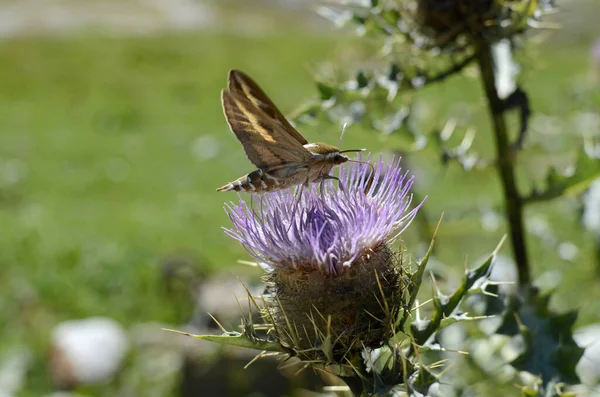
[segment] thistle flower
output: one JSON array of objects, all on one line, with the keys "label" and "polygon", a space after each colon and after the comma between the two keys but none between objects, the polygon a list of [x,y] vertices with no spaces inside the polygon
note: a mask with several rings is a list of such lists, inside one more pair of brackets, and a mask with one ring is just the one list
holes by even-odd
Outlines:
[{"label": "thistle flower", "polygon": [[251,255],[269,269],[267,280],[269,288],[262,317],[274,327],[280,343],[293,351],[303,359],[324,361],[330,363],[341,362],[344,356],[352,351],[379,347],[397,333],[397,321],[406,300],[405,291],[409,281],[402,266],[402,253],[394,250],[391,245],[408,226],[423,203],[410,210],[413,178],[400,168],[400,159],[386,165],[381,159],[375,166],[373,180],[378,182],[369,185],[370,169],[366,164],[351,162],[340,168],[339,188],[328,181],[320,192],[315,186],[302,189],[293,194],[290,190],[263,195],[253,208],[243,200],[227,205],[226,209],[233,224],[233,229],[226,229],[226,233],[240,242]]},{"label": "thistle flower", "polygon": [[[438,331],[455,322],[473,320],[458,308],[467,295],[486,289],[492,263],[501,243],[487,260],[476,268],[466,270],[459,287],[448,296],[436,289],[432,300],[433,306],[429,321],[420,316],[416,301],[433,245],[433,240],[423,258],[413,263],[404,260],[403,249],[394,249],[393,244],[410,224],[423,202],[411,209],[411,189],[414,178],[400,168],[400,159],[387,164],[380,160],[371,169],[367,163],[349,162],[340,167],[338,186],[329,181],[318,189],[314,186],[297,190],[264,194],[252,205],[241,199],[236,203],[232,202],[225,207],[234,226],[225,232],[243,244],[246,250],[267,269],[266,283],[267,287],[260,300],[250,295],[250,300],[260,311],[262,322],[255,322],[250,311],[242,315],[240,332],[223,329],[223,335],[196,335],[175,331],[204,340],[222,344],[247,347],[261,351],[258,358],[267,353],[295,356],[313,366],[340,377],[355,395],[386,395],[393,390],[403,390],[410,394],[423,395],[439,381],[431,366],[423,365],[421,350],[440,350],[434,336]],[[418,320],[405,327],[413,310]],[[410,333],[410,337],[402,337],[400,333]]]}]

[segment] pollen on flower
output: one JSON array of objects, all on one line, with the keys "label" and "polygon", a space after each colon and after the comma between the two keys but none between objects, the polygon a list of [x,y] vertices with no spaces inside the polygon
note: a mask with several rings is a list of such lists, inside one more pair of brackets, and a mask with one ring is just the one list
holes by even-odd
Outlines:
[{"label": "pollen on flower", "polygon": [[341,362],[350,351],[379,347],[395,335],[399,317],[404,311],[410,281],[402,251],[394,250],[391,245],[411,223],[422,203],[411,209],[411,187],[414,179],[402,170],[399,159],[387,164],[380,160],[375,165],[375,175],[370,175],[370,167],[364,164],[349,162],[340,168],[339,187],[329,182],[322,191],[313,186],[294,193],[287,191],[271,193],[260,197],[253,207],[243,200],[227,205],[227,211],[234,226],[225,232],[240,242],[251,255],[270,270],[266,281],[268,285],[264,298],[263,319],[275,330],[274,335],[281,344],[294,351],[300,359],[330,363]]}]

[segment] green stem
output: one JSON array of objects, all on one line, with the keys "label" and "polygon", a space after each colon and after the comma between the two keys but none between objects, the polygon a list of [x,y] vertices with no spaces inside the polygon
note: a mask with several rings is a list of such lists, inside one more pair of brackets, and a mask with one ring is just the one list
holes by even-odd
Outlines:
[{"label": "green stem", "polygon": [[496,143],[496,165],[503,187],[506,215],[507,216],[514,256],[518,269],[519,283],[522,287],[530,283],[530,270],[525,239],[523,212],[524,205],[516,185],[514,166],[514,158],[508,136],[508,132],[505,119],[503,102],[498,96],[495,84],[494,73],[494,66],[490,44],[483,43],[478,47],[477,62],[480,70],[483,86],[488,102],[488,107],[492,121]]}]

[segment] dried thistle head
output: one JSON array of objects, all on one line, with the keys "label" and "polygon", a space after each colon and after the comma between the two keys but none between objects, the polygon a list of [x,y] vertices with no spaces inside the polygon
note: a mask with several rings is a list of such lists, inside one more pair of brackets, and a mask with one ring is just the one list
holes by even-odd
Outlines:
[{"label": "dried thistle head", "polygon": [[545,8],[544,1],[540,2],[528,0],[481,0],[477,1],[463,0],[416,0],[416,21],[418,25],[418,32],[425,35],[432,46],[444,48],[480,41],[495,42],[522,32],[527,28],[529,21],[536,18],[539,11],[538,7]]}]

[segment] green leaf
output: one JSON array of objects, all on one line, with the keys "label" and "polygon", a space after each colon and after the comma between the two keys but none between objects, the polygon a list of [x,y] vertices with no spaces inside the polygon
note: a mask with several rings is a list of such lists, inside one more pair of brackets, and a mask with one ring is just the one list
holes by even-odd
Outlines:
[{"label": "green leaf", "polygon": [[384,9],[380,14],[380,15],[383,19],[383,20],[391,25],[396,26],[400,20],[401,16],[397,9]]},{"label": "green leaf", "polygon": [[323,100],[328,100],[335,96],[335,88],[331,85],[321,82],[317,82],[317,87],[319,94],[320,99]]},{"label": "green leaf", "polygon": [[495,250],[479,267],[466,271],[461,283],[453,294],[448,296],[437,292],[433,298],[433,303],[434,309],[429,320],[414,321],[410,327],[411,332],[417,345],[424,345],[432,335],[444,326],[448,326],[456,322],[470,319],[465,314],[456,311],[463,299],[474,285],[478,281],[483,282],[491,270],[493,260],[504,240],[504,238]]},{"label": "green leaf", "polygon": [[542,383],[542,388],[547,390],[550,385],[560,381],[569,384],[578,384],[579,380],[575,368],[584,351],[573,341],[572,328],[577,316],[575,311],[559,314],[552,312],[549,308],[550,295],[542,295],[533,291],[527,291],[508,298],[507,309],[503,316],[503,320],[496,334],[514,335],[520,334],[525,342],[525,349],[517,358],[510,363],[516,369],[540,376]]},{"label": "green leaf", "polygon": [[558,175],[554,169],[550,174],[548,180],[549,186],[555,189],[561,189],[564,195],[575,195],[582,192],[596,179],[600,176],[600,161],[597,159],[593,159],[582,153],[579,154],[575,167],[577,172],[570,176],[566,176]]},{"label": "green leaf", "polygon": [[355,24],[364,26],[368,20],[368,18],[364,16],[356,14],[354,14],[352,18],[352,20]]},{"label": "green leaf", "polygon": [[393,63],[390,65],[390,69],[388,75],[388,79],[391,81],[397,81],[402,78],[401,70],[397,63]]},{"label": "green leaf", "polygon": [[411,275],[408,290],[409,299],[407,303],[408,310],[405,310],[403,315],[399,322],[398,330],[402,331],[410,313],[415,303],[423,278],[426,266],[434,247],[435,241],[442,219],[440,219],[433,236],[428,249],[423,258],[419,261],[417,271]]},{"label": "green leaf", "polygon": [[361,89],[365,87],[368,86],[369,82],[369,80],[367,76],[365,74],[363,70],[359,71],[356,77],[357,86],[360,90]]},{"label": "green leaf", "polygon": [[565,195],[572,196],[582,193],[595,180],[600,177],[600,161],[591,157],[580,151],[575,165],[575,171],[569,175],[561,175],[553,167],[549,172],[546,178],[546,188],[543,192],[533,191],[529,196],[524,199],[525,202],[536,202],[550,200]]},{"label": "green leaf", "polygon": [[429,388],[438,382],[438,378],[424,367],[419,367],[417,372],[410,377],[407,384],[409,393],[409,396],[423,396],[428,394]]}]

